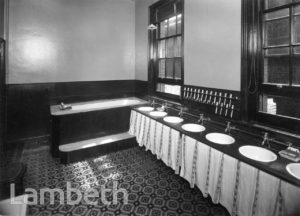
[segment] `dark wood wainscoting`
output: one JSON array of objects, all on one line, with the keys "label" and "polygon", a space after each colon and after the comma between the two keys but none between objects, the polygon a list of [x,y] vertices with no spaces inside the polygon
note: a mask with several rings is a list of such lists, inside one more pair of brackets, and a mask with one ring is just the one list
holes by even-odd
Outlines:
[{"label": "dark wood wainscoting", "polygon": [[100,99],[117,98],[121,97],[138,96],[143,97],[147,92],[147,82],[135,80],[116,80],[114,81],[96,81],[74,82],[45,83],[25,84],[11,84],[7,85],[7,149],[14,143],[18,143],[31,138],[45,136],[49,136],[50,132],[50,105],[62,102],[67,103]]}]

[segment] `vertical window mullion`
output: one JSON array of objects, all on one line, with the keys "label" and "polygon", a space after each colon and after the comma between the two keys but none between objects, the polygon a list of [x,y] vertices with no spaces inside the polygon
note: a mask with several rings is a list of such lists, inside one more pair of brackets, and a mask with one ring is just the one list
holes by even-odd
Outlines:
[{"label": "vertical window mullion", "polygon": [[[173,79],[175,79],[175,55],[176,41],[174,36],[173,39],[173,48],[174,46],[173,51]],[[177,12],[176,3],[174,3],[173,7],[174,5],[175,24],[175,36],[177,33]]]},{"label": "vertical window mullion", "polygon": [[169,28],[170,30],[169,23],[169,19],[165,20],[167,21],[167,27],[166,36],[169,36],[169,30],[170,32]]},{"label": "vertical window mullion", "polygon": [[178,20],[177,15],[178,15],[177,11],[176,4],[174,4],[175,6],[175,34],[177,34],[177,18]]},{"label": "vertical window mullion", "polygon": [[[266,47],[266,13],[261,13],[262,19],[262,48],[263,46],[262,53],[262,64],[264,65],[265,64],[264,60],[265,62],[266,49],[267,45]],[[258,79],[259,87],[264,81],[265,67],[263,66],[261,72],[263,72],[259,74],[258,78],[259,80]],[[265,4],[265,1],[262,2]],[[255,5],[251,6],[254,7],[254,6]],[[253,25],[255,25],[254,22]],[[254,28],[254,26],[251,27]],[[249,36],[252,37],[252,35]]]},{"label": "vertical window mullion", "polygon": [[289,85],[292,86],[293,78],[293,57],[294,59],[293,50],[293,46],[292,46],[294,38],[294,33],[293,35],[294,31],[293,18],[293,9],[291,5],[289,8],[290,11],[289,12],[290,18],[289,16],[290,26],[290,45],[289,43],[290,47],[289,48],[290,52],[289,67]]},{"label": "vertical window mullion", "polygon": [[167,53],[167,40],[165,40],[164,45],[164,50],[165,48],[164,54],[165,52],[164,59],[165,57],[164,66],[164,78],[168,77],[167,76],[167,56],[168,58]]}]

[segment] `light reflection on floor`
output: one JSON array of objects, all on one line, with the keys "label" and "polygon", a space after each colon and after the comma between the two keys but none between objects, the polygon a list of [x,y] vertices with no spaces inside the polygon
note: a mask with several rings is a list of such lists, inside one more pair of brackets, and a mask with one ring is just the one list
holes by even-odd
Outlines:
[{"label": "light reflection on floor", "polygon": [[[119,187],[127,190],[129,194],[128,198],[129,204],[123,204],[121,199],[117,205],[106,206],[100,202],[95,206],[88,205],[83,199],[78,206],[62,205],[58,203],[54,205],[49,205],[49,200],[43,205],[29,206],[29,215],[37,215],[41,214],[46,215],[228,215],[225,209],[219,205],[212,204],[209,199],[204,199],[199,189],[191,189],[186,181],[177,175],[161,161],[156,159],[152,154],[139,147],[121,151],[104,156],[66,165],[60,164],[58,159],[53,159],[50,154],[48,148],[37,149],[30,151],[26,151],[23,156],[23,160],[27,165],[27,172],[25,178],[24,186],[38,189],[46,187],[66,189],[66,181],[71,182],[72,187],[80,189],[83,193],[90,188],[95,188],[100,191],[102,185],[108,188],[112,188],[113,181],[117,181]],[[112,195],[108,193],[108,200],[112,200]],[[73,198],[76,198],[75,193]]]}]

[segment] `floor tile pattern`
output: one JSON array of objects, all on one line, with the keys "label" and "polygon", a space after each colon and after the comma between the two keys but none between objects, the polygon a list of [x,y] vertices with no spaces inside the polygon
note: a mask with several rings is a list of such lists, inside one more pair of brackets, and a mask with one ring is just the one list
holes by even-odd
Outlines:
[{"label": "floor tile pattern", "polygon": [[[92,187],[100,190],[102,184],[107,188],[112,188],[113,182],[117,181],[119,187],[128,190],[128,204],[123,204],[123,199],[119,196],[120,202],[116,205],[105,206],[100,200],[97,205],[89,205],[83,200],[77,205],[60,204],[57,200],[54,205],[50,205],[49,200],[46,196],[44,205],[30,205],[28,214],[33,216],[40,215],[46,216],[51,215],[68,215],[72,216],[79,215],[83,216],[110,215],[143,215],[159,216],[188,215],[203,216],[207,215],[222,216],[229,215],[226,210],[222,206],[212,204],[209,199],[205,199],[197,188],[191,189],[187,181],[178,176],[168,167],[149,152],[146,152],[143,148],[137,147],[117,152],[104,156],[66,165],[59,164],[59,160],[52,158],[47,147],[36,148],[24,151],[22,160],[27,164],[27,172],[24,179],[25,188],[33,188],[37,190],[41,188],[66,188],[66,181],[71,182],[73,188],[78,188],[83,192]],[[108,195],[107,199],[112,201],[112,196]]]}]

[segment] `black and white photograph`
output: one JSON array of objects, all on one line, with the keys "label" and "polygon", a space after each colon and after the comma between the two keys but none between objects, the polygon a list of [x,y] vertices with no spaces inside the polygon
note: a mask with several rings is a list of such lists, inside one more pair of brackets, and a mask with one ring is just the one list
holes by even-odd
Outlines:
[{"label": "black and white photograph", "polygon": [[300,0],[0,0],[0,216],[300,216]]}]

